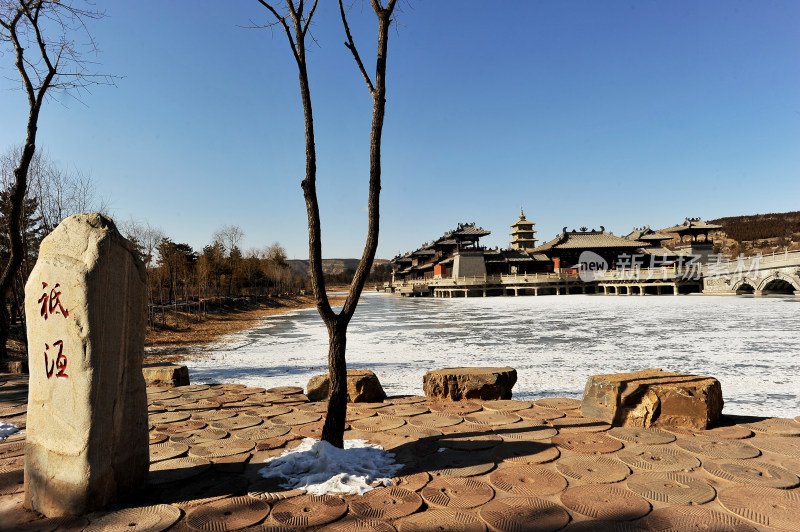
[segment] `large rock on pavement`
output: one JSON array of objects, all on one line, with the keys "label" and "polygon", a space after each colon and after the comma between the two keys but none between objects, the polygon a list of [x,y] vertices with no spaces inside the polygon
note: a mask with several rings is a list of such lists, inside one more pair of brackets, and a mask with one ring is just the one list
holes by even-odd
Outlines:
[{"label": "large rock on pavement", "polygon": [[[347,369],[347,401],[351,403],[366,402],[381,402],[387,397],[377,377],[371,370],[361,369]],[[310,401],[316,401],[327,400],[329,396],[330,383],[328,374],[313,376],[308,382],[306,394]]]},{"label": "large rock on pavement", "polygon": [[190,385],[189,373],[187,366],[169,363],[154,363],[152,364],[147,364],[143,366],[143,375],[147,386],[157,386],[172,387]]},{"label": "large rock on pavement", "polygon": [[512,389],[517,379],[517,374],[515,369],[508,367],[464,367],[460,368],[448,368],[430,371],[426,373],[423,379],[424,394],[430,399],[458,401],[468,399],[480,399],[485,400],[508,399],[512,398]]},{"label": "large rock on pavement", "polygon": [[649,427],[681,427],[698,430],[706,429],[720,417],[723,406],[721,386],[716,378],[661,371],[661,369],[648,369],[636,372],[591,376],[586,384],[581,409],[583,416],[602,419],[616,426]]},{"label": "large rock on pavement", "polygon": [[146,320],[146,271],[132,245],[121,236],[111,220],[99,214],[80,214],[66,218],[41,244],[39,257],[26,285],[25,302],[30,373],[26,448],[24,472],[25,506],[49,517],[87,514],[146,484],[149,466],[147,399],[142,369]]}]

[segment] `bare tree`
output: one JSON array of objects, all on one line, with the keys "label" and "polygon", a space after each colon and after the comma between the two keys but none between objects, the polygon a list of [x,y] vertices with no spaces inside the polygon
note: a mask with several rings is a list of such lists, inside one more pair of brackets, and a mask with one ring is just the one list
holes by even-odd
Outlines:
[{"label": "bare tree", "polygon": [[45,97],[51,89],[75,90],[79,91],[97,83],[113,84],[113,78],[90,73],[83,55],[87,50],[77,43],[72,34],[82,31],[89,39],[89,51],[97,51],[86,27],[87,20],[101,17],[102,13],[77,6],[77,2],[69,0],[0,0],[0,46],[10,45],[23,90],[27,98],[29,112],[27,120],[25,140],[14,172],[14,181],[10,195],[11,208],[9,216],[8,231],[11,252],[9,260],[0,274],[0,362],[6,357],[6,345],[9,332],[9,321],[6,299],[22,260],[23,246],[21,230],[23,207],[28,185],[28,172],[36,150],[36,140],[39,117]]},{"label": "bare tree", "polygon": [[306,14],[304,0],[287,0],[287,14],[282,14],[264,0],[256,0],[269,10],[285,33],[298,68],[301,98],[304,112],[306,147],[306,174],[302,184],[307,210],[309,234],[309,257],[312,285],[315,295],[317,308],[328,330],[329,342],[328,360],[330,384],[330,396],[321,438],[339,448],[343,447],[347,397],[346,334],[348,325],[354,313],[377,249],[379,228],[379,197],[381,185],[380,149],[385,107],[385,83],[388,36],[396,0],[389,0],[385,8],[379,0],[369,0],[379,21],[377,53],[374,82],[366,71],[351,34],[342,0],[339,0],[340,15],[347,38],[345,45],[351,52],[373,100],[373,113],[371,126],[368,213],[368,230],[365,247],[343,308],[338,314],[333,311],[326,294],[322,265],[320,216],[316,190],[316,158],[312,107],[306,59],[306,38],[317,4],[316,0]]}]

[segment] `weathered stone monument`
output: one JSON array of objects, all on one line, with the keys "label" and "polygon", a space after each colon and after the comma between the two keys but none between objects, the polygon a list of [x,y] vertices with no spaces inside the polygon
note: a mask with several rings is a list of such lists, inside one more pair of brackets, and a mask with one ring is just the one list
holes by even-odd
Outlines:
[{"label": "weathered stone monument", "polygon": [[[377,376],[371,370],[363,369],[347,369],[347,401],[351,403],[366,402],[381,402],[386,399],[386,395]],[[310,401],[318,401],[327,400],[329,396],[330,380],[327,374],[313,376],[308,382],[306,394]]]},{"label": "weathered stone monument", "polygon": [[149,468],[147,402],[142,366],[146,313],[146,276],[143,264],[128,241],[121,236],[111,220],[99,214],[79,214],[67,218],[42,242],[39,257],[26,286],[25,308],[27,325],[30,376],[24,480],[26,506],[49,517],[87,513],[105,505],[124,493],[140,487],[146,482]]},{"label": "weathered stone monument", "polygon": [[463,367],[461,368],[450,368],[428,371],[423,378],[423,387],[426,397],[432,400],[443,400],[456,401],[472,399],[490,400],[503,399],[512,399],[512,389],[517,380],[517,373],[514,368],[506,367]]}]

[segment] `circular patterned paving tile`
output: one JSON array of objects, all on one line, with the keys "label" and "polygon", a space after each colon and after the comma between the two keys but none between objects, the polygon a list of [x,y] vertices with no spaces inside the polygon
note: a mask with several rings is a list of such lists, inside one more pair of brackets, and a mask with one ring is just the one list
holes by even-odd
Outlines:
[{"label": "circular patterned paving tile", "polygon": [[569,488],[560,494],[561,502],[568,508],[578,513],[597,519],[624,521],[634,520],[648,514],[651,509],[650,503],[642,497],[630,491],[619,486],[593,485],[584,485]]},{"label": "circular patterned paving tile", "polygon": [[621,427],[614,427],[608,431],[608,435],[613,437],[622,441],[634,443],[642,445],[656,445],[670,443],[676,440],[676,436],[668,432],[657,429],[651,428]]},{"label": "circular patterned paving tile", "polygon": [[534,420],[538,422],[561,418],[565,417],[565,413],[559,410],[535,406],[529,409],[525,409],[517,412],[518,415],[524,419]]},{"label": "circular patterned paving tile", "polygon": [[419,403],[427,401],[427,398],[424,396],[415,395],[406,396],[393,397],[386,401],[397,405],[402,404],[410,404]]},{"label": "circular patterned paving tile", "polygon": [[27,411],[27,405],[22,405],[0,406],[0,418],[10,417],[26,413]]},{"label": "circular patterned paving tile", "polygon": [[763,487],[738,486],[724,489],[719,493],[718,500],[723,507],[734,514],[759,525],[784,530],[800,531],[800,492]]},{"label": "circular patterned paving tile", "polygon": [[253,416],[238,415],[238,416],[213,422],[211,424],[212,427],[229,431],[238,430],[256,426],[263,424],[263,420],[259,417]]},{"label": "circular patterned paving tile", "polygon": [[237,393],[227,392],[221,395],[209,398],[208,401],[215,403],[222,404],[238,403],[244,401],[250,397],[243,394]]},{"label": "circular patterned paving tile", "polygon": [[762,450],[794,458],[800,458],[800,438],[772,437],[767,436],[754,438],[751,442],[754,446]]},{"label": "circular patterned paving tile", "polygon": [[287,426],[271,425],[263,426],[233,431],[230,436],[240,439],[254,441],[258,441],[283,436],[289,433],[291,429]]},{"label": "circular patterned paving tile", "polygon": [[421,459],[420,466],[434,477],[440,476],[467,477],[479,475],[486,473],[495,467],[495,462],[483,453],[447,449],[442,452],[431,454]]},{"label": "circular patterned paving tile", "polygon": [[718,459],[720,460],[707,460],[703,462],[703,469],[716,476],[732,482],[776,488],[792,488],[800,485],[800,478],[788,470],[778,466],[761,461],[749,460]]},{"label": "circular patterned paving tile", "polygon": [[207,426],[207,422],[196,420],[187,420],[179,422],[171,423],[160,425],[156,425],[154,430],[160,433],[169,435],[186,433],[189,432],[195,432],[204,428]]},{"label": "circular patterned paving tile", "polygon": [[188,392],[181,394],[181,397],[195,401],[203,399],[208,399],[214,397],[218,397],[223,395],[225,391],[219,390],[210,390],[206,390],[194,392]]},{"label": "circular patterned paving tile", "polygon": [[407,489],[411,491],[418,491],[428,484],[431,478],[427,472],[416,472],[418,473],[403,474],[393,478],[393,485]]},{"label": "circular patterned paving tile", "polygon": [[703,504],[714,499],[716,493],[713,487],[702,481],[681,473],[669,472],[662,473],[646,473],[633,475],[627,481],[627,485],[630,490],[648,499],[659,502],[671,504]]},{"label": "circular patterned paving tile", "polygon": [[325,414],[327,411],[328,405],[327,401],[316,401],[312,402],[300,404],[293,408],[300,410],[308,412],[314,412],[320,414]]},{"label": "circular patterned paving tile", "polygon": [[24,470],[14,466],[8,466],[0,467],[0,496],[5,495],[9,495],[17,493],[21,493],[24,489]]},{"label": "circular patterned paving tile", "polygon": [[305,494],[305,490],[301,489],[287,489],[280,486],[287,480],[281,477],[271,477],[267,478],[260,478],[251,485],[248,491],[248,496],[270,503],[274,503],[278,501],[295,497]]},{"label": "circular patterned paving tile", "polygon": [[462,509],[473,508],[485,504],[494,497],[494,490],[489,484],[472,478],[452,478],[442,477],[434,480],[421,490],[421,496],[429,505]]},{"label": "circular patterned paving tile", "polygon": [[402,417],[407,416],[413,416],[428,413],[429,410],[426,406],[418,404],[410,404],[406,405],[393,405],[377,410],[378,415],[398,416]]},{"label": "circular patterned paving tile", "polygon": [[166,530],[180,519],[181,513],[179,508],[165,504],[128,508],[107,514],[93,521],[89,526],[85,528],[85,532],[130,531],[143,531],[156,532]]},{"label": "circular patterned paving tile", "polygon": [[652,471],[666,472],[671,471],[688,471],[700,466],[700,460],[690,454],[668,447],[632,447],[619,452],[617,456],[621,461],[632,467],[645,470]]},{"label": "circular patterned paving tile", "polygon": [[346,513],[348,506],[346,502],[338,497],[327,495],[318,496],[312,495],[305,495],[279,501],[273,506],[272,518],[280,524],[292,527],[306,527],[322,525],[334,521]]},{"label": "circular patterned paving tile", "polygon": [[[201,391],[210,389],[212,385],[202,384],[196,384],[194,385],[189,385],[179,386],[172,388],[173,391],[178,393],[193,392]],[[214,388],[224,388],[230,385],[218,385]]]},{"label": "circular patterned paving tile", "polygon": [[161,425],[170,423],[174,423],[187,420],[190,418],[190,414],[185,412],[166,412],[158,414],[151,414],[149,417],[149,422],[154,425]]},{"label": "circular patterned paving tile", "polygon": [[208,428],[189,434],[178,434],[170,436],[170,440],[174,443],[180,443],[190,445],[221,439],[228,436],[228,432],[220,429]]},{"label": "circular patterned paving tile", "polygon": [[590,483],[610,483],[619,482],[625,479],[630,474],[630,470],[627,465],[616,459],[602,456],[571,456],[567,457],[563,457],[556,463],[556,467],[560,473],[569,478],[579,480]]},{"label": "circular patterned paving tile", "polygon": [[3,444],[0,444],[0,459],[4,459],[19,456],[23,456],[25,453],[25,441],[17,441]]},{"label": "circular patterned paving tile", "polygon": [[518,423],[493,427],[492,430],[506,441],[533,441],[549,439],[556,435],[558,432],[555,428],[545,425],[526,420]]},{"label": "circular patterned paving tile", "polygon": [[268,393],[286,395],[296,395],[303,394],[303,388],[295,386],[284,386],[280,387],[276,387],[265,390]]},{"label": "circular patterned paving tile", "polygon": [[568,532],[647,532],[647,529],[641,527],[635,524],[628,522],[597,520],[574,522],[563,531]]},{"label": "circular patterned paving tile", "polygon": [[563,432],[602,432],[610,429],[611,425],[604,421],[592,418],[576,417],[567,416],[567,417],[549,420],[546,422],[551,426]]},{"label": "circular patterned paving tile", "polygon": [[758,433],[776,436],[800,436],[800,423],[792,419],[775,418],[771,418],[760,421],[751,423],[743,423],[739,425]]},{"label": "circular patterned paving tile", "polygon": [[711,532],[757,532],[756,528],[737,518],[730,515],[703,507],[683,506],[677,507],[662,508],[652,512],[644,522],[652,532],[680,532],[690,530],[701,530]]},{"label": "circular patterned paving tile", "polygon": [[440,412],[433,412],[433,413],[417,415],[409,418],[407,423],[418,426],[432,428],[440,428],[455,425],[462,422],[463,418],[459,415],[451,414]]},{"label": "circular patterned paving tile", "polygon": [[564,410],[573,410],[581,408],[581,401],[576,399],[566,398],[544,398],[533,402],[534,405],[545,408]]},{"label": "circular patterned paving tile", "polygon": [[155,444],[162,443],[170,439],[170,436],[163,434],[153,432],[149,432],[149,445]]},{"label": "circular patterned paving tile", "polygon": [[256,524],[266,518],[270,510],[270,506],[266,502],[246,496],[228,498],[204,504],[187,512],[186,523],[192,528],[205,531],[216,531],[235,530]]},{"label": "circular patterned paving tile", "polygon": [[340,520],[322,527],[317,530],[320,532],[396,532],[396,528],[387,522],[375,519],[366,519],[349,515]]},{"label": "circular patterned paving tile", "polygon": [[623,443],[602,433],[571,433],[569,434],[559,434],[551,438],[551,442],[563,449],[582,454],[602,454],[615,452],[623,448]]},{"label": "circular patterned paving tile", "polygon": [[402,519],[395,524],[399,532],[430,532],[440,530],[445,530],[448,532],[486,532],[486,525],[477,517],[471,514],[460,510],[440,508],[438,509],[430,509]]},{"label": "circular patterned paving tile", "polygon": [[350,513],[363,518],[382,519],[394,519],[407,516],[417,511],[422,505],[422,499],[420,495],[407,489],[394,486],[372,490],[359,498],[351,500],[349,504]]},{"label": "circular patterned paving tile", "polygon": [[247,411],[247,415],[260,417],[265,418],[270,418],[284,414],[292,413],[292,408],[285,406],[277,405],[272,406],[267,406],[255,408]]},{"label": "circular patterned paving tile", "polygon": [[187,479],[199,474],[208,469],[212,464],[208,461],[199,457],[187,456],[163,461],[151,464],[148,483],[153,484],[163,484]]},{"label": "circular patterned paving tile", "polygon": [[560,453],[557,447],[548,443],[532,441],[515,441],[511,442],[505,442],[497,446],[491,451],[494,458],[499,461],[516,463],[537,464],[553,461],[559,457]]},{"label": "circular patterned paving tile", "polygon": [[681,438],[676,441],[677,446],[689,452],[715,458],[742,459],[753,458],[759,456],[760,452],[756,447],[740,441],[719,439],[711,439],[699,436],[694,438]]},{"label": "circular patterned paving tile", "polygon": [[507,412],[501,412],[488,410],[469,414],[464,416],[464,420],[468,423],[479,425],[489,426],[506,425],[515,423],[521,420],[521,417],[513,413]]},{"label": "circular patterned paving tile", "polygon": [[204,411],[191,412],[191,419],[196,420],[208,422],[221,420],[237,416],[236,412],[225,410],[204,410]]},{"label": "circular patterned paving tile", "polygon": [[520,496],[547,496],[559,493],[567,488],[567,480],[556,472],[541,466],[523,465],[521,466],[506,467],[495,471],[488,477],[493,487],[508,493]]},{"label": "circular patterned paving tile", "polygon": [[481,404],[470,401],[459,401],[455,402],[441,401],[436,401],[426,404],[432,412],[436,412],[461,416],[462,416],[483,410]]},{"label": "circular patterned paving tile", "polygon": [[508,412],[513,412],[531,408],[532,404],[528,401],[512,400],[490,400],[484,402],[482,405],[485,410],[501,411]]},{"label": "circular patterned paving tile", "polygon": [[555,531],[565,526],[569,521],[569,514],[562,508],[556,504],[537,497],[509,497],[511,498],[496,499],[481,507],[479,513],[481,519],[485,521],[491,530],[505,532],[522,532],[531,530],[540,531]]},{"label": "circular patterned paving tile", "polygon": [[305,424],[320,421],[323,417],[319,414],[314,412],[302,411],[298,410],[290,413],[283,414],[270,418],[270,423],[277,425],[285,425],[292,426]]},{"label": "circular patterned paving tile", "polygon": [[151,463],[175,458],[182,455],[188,451],[189,446],[185,444],[175,443],[161,443],[159,444],[154,444],[149,446],[149,455]]},{"label": "circular patterned paving tile", "polygon": [[407,424],[400,427],[387,431],[387,433],[394,436],[398,436],[410,439],[429,439],[441,436],[443,435],[442,431],[432,428],[418,426]]},{"label": "circular patterned paving tile", "polygon": [[750,438],[753,434],[752,430],[736,425],[731,426],[724,426],[702,431],[697,431],[696,434],[702,437],[719,438],[736,440]]},{"label": "circular patterned paving tile", "polygon": [[495,434],[470,435],[453,434],[439,438],[438,443],[441,447],[460,450],[479,450],[488,449],[494,447],[503,441],[501,437]]},{"label": "circular patterned paving tile", "polygon": [[405,420],[402,418],[394,416],[375,416],[352,421],[351,426],[355,429],[370,432],[380,432],[398,428],[405,424]]},{"label": "circular patterned paving tile", "polygon": [[248,452],[254,448],[254,443],[248,440],[232,439],[223,439],[198,444],[190,448],[189,455],[196,456],[203,458],[218,458],[235,455]]}]

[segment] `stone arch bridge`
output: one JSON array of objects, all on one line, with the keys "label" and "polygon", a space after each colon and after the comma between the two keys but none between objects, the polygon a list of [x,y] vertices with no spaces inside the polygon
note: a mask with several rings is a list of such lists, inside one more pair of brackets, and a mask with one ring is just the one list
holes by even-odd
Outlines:
[{"label": "stone arch bridge", "polygon": [[784,252],[745,258],[741,257],[703,266],[703,293],[716,295],[735,294],[752,294],[757,296],[775,294],[792,294],[800,296],[800,251]]}]

